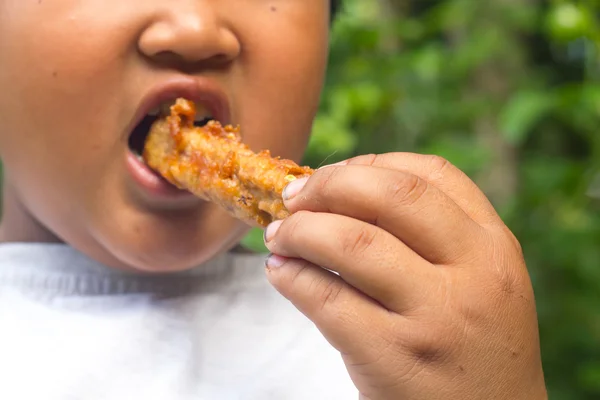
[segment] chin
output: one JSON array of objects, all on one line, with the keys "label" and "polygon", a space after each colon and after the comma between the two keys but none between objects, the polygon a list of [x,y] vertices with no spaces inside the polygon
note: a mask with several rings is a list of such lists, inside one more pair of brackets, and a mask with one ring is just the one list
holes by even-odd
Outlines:
[{"label": "chin", "polygon": [[180,272],[200,267],[205,263],[234,247],[241,238],[223,237],[225,238],[215,238],[210,242],[201,245],[185,241],[179,242],[176,248],[164,244],[158,245],[151,243],[133,243],[126,247],[121,243],[108,247],[107,250],[117,262],[116,268],[132,270],[147,273],[171,273]]},{"label": "chin", "polygon": [[198,267],[232,248],[237,245],[249,229],[247,225],[231,217],[213,213],[200,220],[194,219],[194,216],[189,216],[183,221],[178,218],[172,218],[159,224],[154,218],[146,223],[144,228],[134,224],[129,224],[120,232],[107,232],[99,237],[97,241],[102,248],[106,259],[111,260],[107,265],[122,269],[133,270],[146,273],[171,273],[184,271]]}]

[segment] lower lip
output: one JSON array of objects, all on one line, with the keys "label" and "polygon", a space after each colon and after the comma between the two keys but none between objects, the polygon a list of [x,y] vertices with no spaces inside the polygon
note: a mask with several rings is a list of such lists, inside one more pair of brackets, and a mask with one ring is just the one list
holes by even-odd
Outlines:
[{"label": "lower lip", "polygon": [[190,198],[195,196],[188,191],[179,189],[168,182],[154,172],[129,150],[128,149],[126,162],[128,170],[136,183],[146,192],[154,197],[179,199],[182,198]]}]

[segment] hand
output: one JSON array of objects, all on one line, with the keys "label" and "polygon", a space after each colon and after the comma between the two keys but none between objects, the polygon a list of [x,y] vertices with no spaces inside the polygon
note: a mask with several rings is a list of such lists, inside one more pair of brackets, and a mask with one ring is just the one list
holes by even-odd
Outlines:
[{"label": "hand", "polygon": [[342,355],[350,376],[364,399],[491,399],[547,399],[541,363],[534,296],[519,244],[482,193],[466,175],[442,158],[402,153],[356,157],[341,165],[322,167],[310,178],[293,182],[284,191],[285,204],[294,214],[283,221],[274,222],[265,230],[265,243],[273,254],[267,261],[267,276],[275,288],[316,324],[325,337]]}]

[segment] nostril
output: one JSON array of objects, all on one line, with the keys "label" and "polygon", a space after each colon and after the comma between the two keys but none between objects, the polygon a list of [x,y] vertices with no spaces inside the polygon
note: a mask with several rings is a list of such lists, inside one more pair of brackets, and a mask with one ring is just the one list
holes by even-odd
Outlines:
[{"label": "nostril", "polygon": [[227,21],[216,16],[216,12],[205,6],[201,6],[196,2],[189,2],[189,7],[169,9],[163,13],[141,33],[137,44],[139,52],[146,58],[163,66],[188,70],[192,68],[221,67],[230,62],[239,55],[241,47],[239,39],[234,31],[228,27]]}]

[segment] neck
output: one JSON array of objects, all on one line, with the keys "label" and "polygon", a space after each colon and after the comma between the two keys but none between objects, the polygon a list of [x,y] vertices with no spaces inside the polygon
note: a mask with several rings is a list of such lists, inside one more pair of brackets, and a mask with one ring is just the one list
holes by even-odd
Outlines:
[{"label": "neck", "polygon": [[39,223],[39,221],[28,211],[26,207],[20,199],[14,188],[10,183],[5,181],[2,190],[2,219],[0,223],[0,242],[30,242],[53,243],[59,243],[63,241]]}]

